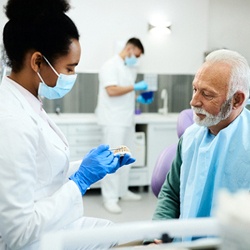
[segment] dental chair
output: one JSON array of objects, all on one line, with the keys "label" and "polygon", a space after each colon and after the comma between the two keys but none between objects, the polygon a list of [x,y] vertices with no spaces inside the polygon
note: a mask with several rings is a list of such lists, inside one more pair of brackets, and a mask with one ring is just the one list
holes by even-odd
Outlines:
[{"label": "dental chair", "polygon": [[182,111],[181,111],[178,117],[177,122],[177,133],[179,139],[182,136],[186,129],[194,123],[193,118],[193,110],[191,109],[186,109]]},{"label": "dental chair", "polygon": [[[158,197],[158,195],[169,171],[171,167],[173,161],[176,155],[177,145],[178,144],[173,144],[167,147],[162,151],[157,159],[152,175],[151,182],[151,188],[155,196]],[[191,109],[186,109],[182,111],[181,111],[178,117],[177,122],[177,132],[178,138],[180,138],[186,129],[188,127],[193,124],[193,110]]]}]

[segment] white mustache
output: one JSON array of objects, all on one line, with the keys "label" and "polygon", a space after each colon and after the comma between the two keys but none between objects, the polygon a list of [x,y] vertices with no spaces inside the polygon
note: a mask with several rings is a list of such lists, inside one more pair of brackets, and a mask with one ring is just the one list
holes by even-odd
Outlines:
[{"label": "white mustache", "polygon": [[197,108],[192,106],[193,111],[197,114],[202,114],[203,115],[210,116],[211,114],[207,112],[203,109],[201,108]]}]

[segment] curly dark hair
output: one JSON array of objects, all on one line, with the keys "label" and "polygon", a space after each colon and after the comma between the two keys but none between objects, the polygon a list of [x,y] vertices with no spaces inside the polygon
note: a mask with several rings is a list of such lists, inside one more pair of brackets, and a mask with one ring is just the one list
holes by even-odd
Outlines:
[{"label": "curly dark hair", "polygon": [[69,46],[74,38],[75,39],[79,40],[79,33],[75,24],[65,13],[70,9],[69,3],[65,0],[9,0],[5,8],[5,13],[9,20],[6,24],[3,31],[3,41],[8,59],[7,65],[11,67],[14,72],[22,70],[24,58],[27,52],[33,50],[41,52],[53,64],[54,60],[63,55],[67,54],[69,50]]}]

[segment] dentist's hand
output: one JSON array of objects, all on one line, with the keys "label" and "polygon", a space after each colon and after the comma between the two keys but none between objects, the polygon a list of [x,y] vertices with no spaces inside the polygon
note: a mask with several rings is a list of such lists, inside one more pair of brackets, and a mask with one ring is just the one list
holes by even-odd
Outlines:
[{"label": "dentist's hand", "polygon": [[[133,163],[137,160],[134,158],[132,158],[130,154],[124,154],[124,156],[120,157],[118,154],[119,162],[120,166],[119,167],[123,166],[124,165],[128,165]],[[116,156],[117,158],[117,155]]]},{"label": "dentist's hand", "polygon": [[143,90],[147,90],[148,86],[147,82],[143,81],[141,81],[137,83],[134,85],[134,90],[137,91]]},{"label": "dentist's hand", "polygon": [[119,155],[114,156],[113,152],[109,151],[109,145],[100,145],[100,146],[91,150],[83,159],[78,171],[71,175],[69,179],[73,180],[77,185],[83,195],[91,184],[92,184],[103,178],[106,174],[113,173],[119,168],[124,165],[130,164],[136,160],[128,156],[124,157],[120,159]]}]

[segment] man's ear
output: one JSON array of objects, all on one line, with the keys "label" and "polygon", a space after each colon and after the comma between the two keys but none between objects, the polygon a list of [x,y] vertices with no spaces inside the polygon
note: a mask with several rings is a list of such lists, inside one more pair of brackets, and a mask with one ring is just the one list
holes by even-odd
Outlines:
[{"label": "man's ear", "polygon": [[239,91],[235,93],[233,97],[233,108],[236,109],[237,109],[237,108],[242,106],[245,100],[245,94],[242,92]]},{"label": "man's ear", "polygon": [[41,65],[43,58],[42,54],[39,52],[34,52],[31,57],[30,61],[31,67],[35,72],[39,72],[40,70]]}]

